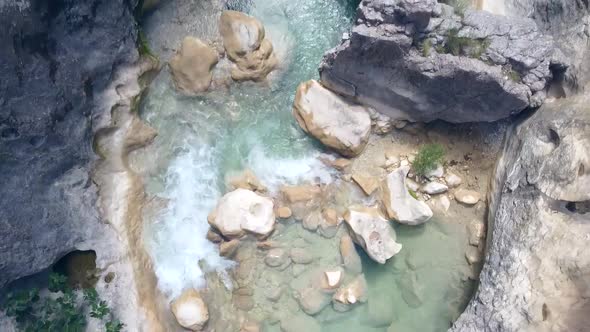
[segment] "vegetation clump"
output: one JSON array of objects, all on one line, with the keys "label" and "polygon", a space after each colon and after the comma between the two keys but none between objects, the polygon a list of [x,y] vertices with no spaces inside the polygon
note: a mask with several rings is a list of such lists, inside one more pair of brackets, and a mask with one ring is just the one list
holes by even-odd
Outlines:
[{"label": "vegetation clump", "polygon": [[6,297],[2,302],[2,308],[8,316],[15,319],[19,330],[27,332],[81,332],[86,329],[87,319],[85,312],[89,311],[89,316],[102,321],[107,320],[104,324],[106,332],[120,332],[124,325],[114,318],[106,302],[100,299],[94,288],[84,289],[82,299],[78,292],[67,285],[67,279],[64,275],[53,273],[49,275],[47,292],[41,292],[35,288],[8,293]]},{"label": "vegetation clump", "polygon": [[439,144],[428,144],[421,147],[412,165],[414,172],[418,175],[423,176],[429,172],[435,169],[440,162],[442,162],[445,152],[443,147]]},{"label": "vegetation clump", "polygon": [[470,2],[467,0],[443,0],[441,2],[453,7],[455,14],[456,14],[461,17],[464,17],[465,11],[469,8]]},{"label": "vegetation clump", "polygon": [[474,39],[466,37],[462,37],[458,36],[459,31],[456,29],[451,29],[448,33],[447,38],[443,46],[437,47],[437,51],[440,53],[445,53],[455,55],[453,56],[465,55],[469,56],[473,58],[480,58],[489,46],[489,41],[486,39]]},{"label": "vegetation clump", "polygon": [[426,39],[421,43],[420,48],[421,52],[424,57],[428,57],[430,54],[432,47],[432,42],[430,39]]}]

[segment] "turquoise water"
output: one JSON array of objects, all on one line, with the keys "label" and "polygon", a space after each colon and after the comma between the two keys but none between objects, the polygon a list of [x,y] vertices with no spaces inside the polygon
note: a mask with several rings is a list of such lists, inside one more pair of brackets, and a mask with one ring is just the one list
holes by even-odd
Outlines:
[{"label": "turquoise water", "polygon": [[[327,183],[334,180],[334,173],[316,159],[322,148],[301,131],[292,117],[291,108],[296,88],[300,82],[318,77],[317,68],[325,51],[338,44],[341,35],[351,27],[354,6],[343,2],[324,0],[255,0],[249,10],[251,15],[261,19],[283,65],[267,84],[232,84],[229,90],[215,90],[201,97],[187,98],[176,93],[165,69],[153,83],[140,111],[142,118],[158,131],[158,136],[152,145],[135,156],[132,165],[145,177],[148,195],[162,198],[167,207],[160,213],[146,222],[145,240],[154,263],[160,289],[172,299],[187,287],[206,287],[205,274],[217,271],[223,279],[228,278],[226,271],[235,264],[218,256],[216,246],[204,239],[208,228],[206,217],[226,189],[224,180],[227,175],[248,168],[252,169],[271,190],[284,183],[316,182]],[[364,270],[369,287],[369,302],[347,313],[337,313],[329,306],[313,318],[321,324],[321,332],[376,331],[445,331],[463,305],[470,283],[461,281],[466,272],[464,253],[466,238],[464,227],[440,221],[434,221],[422,227],[397,226],[398,240],[404,246],[402,252],[384,265],[378,265],[363,255]],[[311,233],[305,236],[315,239],[318,251],[325,250],[326,257],[337,257],[336,243]],[[268,331],[278,331],[278,324],[265,326]]]}]

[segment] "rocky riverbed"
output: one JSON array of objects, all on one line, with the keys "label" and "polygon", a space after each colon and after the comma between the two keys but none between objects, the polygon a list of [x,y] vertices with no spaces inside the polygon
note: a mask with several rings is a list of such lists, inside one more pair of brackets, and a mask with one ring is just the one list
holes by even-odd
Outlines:
[{"label": "rocky riverbed", "polygon": [[[72,294],[42,281],[51,270],[66,274],[71,285],[95,290],[108,308],[107,316],[85,318],[80,330],[179,331],[457,331],[584,331],[587,324],[588,255],[584,252],[590,200],[587,97],[589,21],[588,4],[572,1],[445,1],[365,0],[358,2],[306,0],[294,1],[210,1],[194,2],[158,1],[46,5],[25,1],[0,5],[0,16],[9,23],[0,36],[10,47],[1,51],[0,76],[9,84],[0,85],[0,168],[3,172],[0,228],[0,296],[41,286],[41,299]],[[8,302],[1,301],[0,330],[17,331],[26,325]],[[83,311],[89,290],[74,289],[75,308]],[[76,264],[77,251],[57,260],[73,250],[83,250],[91,260]],[[19,209],[25,196],[39,209]],[[58,317],[29,313],[26,319]]]}]

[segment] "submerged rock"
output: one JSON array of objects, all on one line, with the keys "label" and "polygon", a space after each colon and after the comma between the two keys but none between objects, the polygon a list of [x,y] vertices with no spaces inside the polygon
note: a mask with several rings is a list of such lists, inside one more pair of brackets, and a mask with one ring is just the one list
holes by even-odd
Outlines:
[{"label": "submerged rock", "polygon": [[197,291],[193,289],[190,289],[183,292],[181,296],[175,299],[171,304],[171,310],[179,325],[191,331],[201,331],[205,326],[209,318],[208,308]]},{"label": "submerged rock", "polygon": [[357,276],[353,281],[341,287],[334,295],[332,299],[334,310],[338,311],[343,312],[351,310],[353,306],[359,303],[363,303],[367,301],[367,284],[364,275],[360,274],[362,275]]},{"label": "submerged rock", "polygon": [[224,11],[221,15],[219,28],[223,41],[227,56],[234,64],[231,70],[231,75],[234,80],[239,81],[247,81],[245,80],[260,81],[265,80],[268,74],[277,67],[278,62],[273,52],[273,47],[271,42],[265,35],[265,31],[263,25],[256,19],[244,13],[235,11]]},{"label": "submerged rock", "polygon": [[212,79],[212,70],[218,61],[218,54],[216,50],[199,39],[191,36],[186,36],[183,41],[180,48],[175,55],[170,61],[169,65],[175,87],[184,94],[191,96],[198,95],[208,90]]},{"label": "submerged rock", "polygon": [[220,232],[224,236],[230,238],[235,238],[243,236],[247,232],[259,236],[267,236],[274,230],[275,219],[272,200],[245,189],[237,189],[224,195],[218,203],[216,208],[211,213],[208,218],[209,224]]},{"label": "submerged rock", "polygon": [[408,191],[406,184],[406,176],[410,169],[407,165],[395,170],[388,175],[383,185],[383,195],[382,200],[389,217],[401,223],[411,225],[416,225],[421,224],[429,220],[434,215],[427,204],[414,198]]},{"label": "submerged rock", "polygon": [[351,238],[365,250],[369,256],[378,263],[383,264],[401,250],[402,245],[396,242],[396,235],[394,230],[389,223],[389,221],[382,216],[378,209],[356,206],[349,208],[344,218],[349,228]]},{"label": "submerged rock", "polygon": [[345,234],[341,238],[339,247],[343,266],[349,273],[356,274],[360,274],[362,271],[362,264],[361,259],[356,250],[353,242],[350,236]]},{"label": "submerged rock", "polygon": [[303,315],[299,315],[281,320],[280,327],[282,332],[303,332],[301,331],[310,332],[321,332],[321,326],[316,320],[311,317],[301,314]]},{"label": "submerged rock", "polygon": [[588,212],[578,208],[590,201],[590,175],[588,166],[590,158],[590,99],[586,96],[576,96],[547,103],[528,119],[508,131],[503,152],[497,164],[491,190],[488,220],[490,229],[485,263],[479,277],[480,283],[476,293],[465,311],[454,324],[452,331],[586,331],[590,323],[588,312],[590,305],[588,272],[590,268],[590,252],[588,248],[588,237],[590,226]]},{"label": "submerged rock", "polygon": [[329,295],[318,288],[313,286],[309,286],[301,290],[297,293],[296,298],[301,308],[306,314],[310,315],[314,315],[318,313],[325,308],[329,304],[331,299]]},{"label": "submerged rock", "polygon": [[403,119],[426,122],[439,119],[451,122],[493,121],[510,116],[527,108],[540,106],[545,97],[545,88],[552,76],[549,66],[555,64],[552,60],[554,45],[551,37],[543,34],[533,20],[520,17],[503,17],[480,11],[466,10],[463,16],[455,15],[452,10],[443,10],[435,0],[399,1],[372,0],[360,2],[356,24],[348,38],[343,40],[341,44],[326,54],[320,67],[321,83],[334,91],[370,106],[396,120]]},{"label": "submerged rock", "polygon": [[229,178],[228,181],[230,187],[233,190],[240,188],[262,193],[267,191],[266,185],[265,187],[251,169],[247,169],[242,173]]},{"label": "submerged rock", "polygon": [[322,86],[315,79],[299,84],[293,106],[293,115],[303,130],[320,141],[325,145],[348,157],[357,156],[367,144],[371,129],[371,120],[366,108],[349,102]]},{"label": "submerged rock", "polygon": [[313,185],[301,185],[297,186],[284,186],[279,189],[285,199],[290,203],[295,203],[308,201],[313,199],[321,193],[321,188],[317,186]]}]

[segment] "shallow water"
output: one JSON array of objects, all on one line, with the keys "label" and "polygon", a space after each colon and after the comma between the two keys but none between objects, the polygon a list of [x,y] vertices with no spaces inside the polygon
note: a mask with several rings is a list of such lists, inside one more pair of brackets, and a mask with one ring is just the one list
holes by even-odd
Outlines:
[{"label": "shallow water", "polygon": [[[158,131],[158,136],[152,145],[136,154],[132,161],[133,167],[145,177],[148,196],[163,198],[167,207],[154,217],[146,219],[145,241],[154,263],[160,289],[171,299],[187,287],[205,287],[205,274],[216,270],[226,279],[224,272],[236,264],[218,256],[217,246],[204,239],[208,228],[206,217],[226,189],[224,178],[230,174],[250,167],[273,192],[280,184],[308,182],[330,183],[336,176],[316,158],[321,148],[299,129],[290,112],[296,88],[300,82],[317,77],[317,68],[324,52],[338,43],[341,36],[351,25],[353,11],[350,6],[337,1],[315,0],[255,0],[249,8],[250,14],[262,21],[283,64],[268,85],[234,84],[227,90],[213,91],[202,97],[189,98],[176,94],[165,69],[154,82],[141,106],[141,117]],[[464,256],[466,237],[464,226],[434,221],[420,227],[397,226],[398,240],[404,246],[401,253],[384,265],[378,265],[363,255],[364,272],[369,286],[369,301],[347,313],[337,313],[329,306],[315,317],[325,331],[385,331],[393,321],[391,331],[445,331],[465,302],[465,293],[470,284],[461,280],[467,272]],[[311,241],[321,264],[337,264],[338,251],[335,242],[304,230],[296,223],[283,228],[283,240],[291,244],[299,236],[304,236]],[[265,305],[259,304],[257,319],[264,320]],[[266,324],[267,331],[279,331],[278,324]],[[278,279],[289,279],[278,271]],[[278,306],[291,304],[280,302]]]}]

